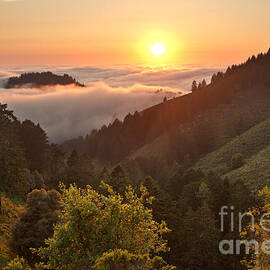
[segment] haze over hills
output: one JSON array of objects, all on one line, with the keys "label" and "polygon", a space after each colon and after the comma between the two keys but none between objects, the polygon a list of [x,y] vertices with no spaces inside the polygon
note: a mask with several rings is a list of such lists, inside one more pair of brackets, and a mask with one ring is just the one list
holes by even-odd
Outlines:
[{"label": "haze over hills", "polygon": [[134,159],[143,164],[147,163],[147,159],[168,164],[174,161],[181,162],[188,156],[191,160],[196,161],[203,155],[215,150],[252,127],[270,117],[269,99],[270,95],[269,87],[270,83],[270,50],[266,53],[251,57],[244,64],[229,67],[226,72],[214,74],[209,84],[204,86],[201,84],[193,89],[192,93],[169,100],[134,114],[128,114],[122,122],[116,119],[113,123],[82,138],[68,141],[62,145],[65,150],[76,150],[87,154],[103,163],[114,164],[126,159]]},{"label": "haze over hills", "polygon": [[[0,104],[0,176],[2,203],[0,207],[0,266],[13,265],[22,265],[21,269],[35,269],[35,263],[50,261],[51,265],[56,264],[59,270],[66,268],[66,257],[73,269],[77,269],[78,262],[89,269],[89,264],[101,265],[100,258],[105,258],[105,264],[110,256],[124,256],[125,260],[130,260],[126,250],[130,248],[130,242],[135,241],[139,248],[146,242],[144,232],[151,233],[150,239],[157,237],[154,232],[165,229],[164,220],[171,231],[165,234],[164,239],[171,249],[160,258],[147,255],[147,265],[161,263],[162,268],[154,266],[147,269],[174,270],[166,262],[180,269],[219,270],[235,269],[242,270],[244,256],[222,256],[217,248],[217,244],[224,239],[239,239],[239,231],[219,230],[219,211],[223,205],[233,205],[236,211],[243,212],[258,205],[262,193],[269,196],[270,191],[267,187],[257,195],[264,186],[269,186],[270,136],[270,49],[267,53],[252,57],[241,65],[229,67],[226,72],[214,74],[209,85],[205,81],[192,83],[192,93],[170,99],[164,98],[163,102],[126,116],[123,121],[116,119],[113,123],[93,131],[90,135],[67,141],[61,145],[51,144],[43,127],[30,120],[19,121],[6,104]],[[89,239],[99,247],[104,244],[93,261],[89,259],[90,249]],[[33,254],[31,248],[41,248],[45,253]],[[131,229],[136,230],[136,238],[133,233],[122,236]],[[81,236],[82,227],[84,232],[90,238]],[[47,246],[44,241],[51,236]],[[146,230],[141,230],[141,226],[145,226]],[[118,243],[122,249],[116,249]],[[79,251],[79,257],[73,258]],[[14,254],[21,257],[14,259]]]},{"label": "haze over hills", "polygon": [[0,98],[3,103],[7,103],[10,109],[14,110],[18,118],[22,121],[27,118],[39,123],[47,132],[50,141],[59,143],[65,140],[88,134],[93,129],[100,128],[105,124],[107,125],[112,122],[117,118],[122,120],[128,112],[134,113],[137,110],[142,110],[153,105],[161,102],[166,95],[169,98],[185,93],[189,90],[191,81],[205,78],[209,81],[213,73],[219,70],[223,70],[223,66],[203,66],[187,65],[171,67],[169,66],[157,68],[140,66],[110,66],[106,67],[90,66],[59,66],[33,66],[3,67],[0,71],[0,85],[5,83],[9,77],[17,77],[25,73],[33,73],[37,72],[42,73],[48,70],[61,77],[65,74],[68,74],[87,87],[77,87],[73,85],[50,85],[39,88],[13,88],[5,89],[0,87]]},{"label": "haze over hills", "polygon": [[0,0],[0,24],[1,28],[0,57],[0,269],[11,270],[270,270],[270,47],[270,0],[192,0],[188,1],[140,0],[59,0],[55,1],[33,0]]}]

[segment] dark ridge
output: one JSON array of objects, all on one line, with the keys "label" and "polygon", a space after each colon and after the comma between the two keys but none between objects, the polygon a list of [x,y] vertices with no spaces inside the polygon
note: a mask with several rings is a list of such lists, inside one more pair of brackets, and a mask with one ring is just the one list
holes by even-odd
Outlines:
[{"label": "dark ridge", "polygon": [[35,87],[39,87],[57,85],[68,85],[73,84],[79,87],[85,87],[85,85],[80,83],[70,76],[68,74],[60,75],[53,74],[52,72],[32,72],[30,73],[26,73],[22,74],[18,77],[10,77],[5,85],[5,88],[9,89],[10,88],[29,87],[30,88]]}]

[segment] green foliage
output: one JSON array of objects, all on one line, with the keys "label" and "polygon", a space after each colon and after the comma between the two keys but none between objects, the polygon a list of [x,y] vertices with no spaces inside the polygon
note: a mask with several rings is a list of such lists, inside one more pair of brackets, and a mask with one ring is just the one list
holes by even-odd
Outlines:
[{"label": "green foliage", "polygon": [[[1,192],[5,192],[10,197],[20,197],[25,199],[26,194],[34,188],[44,186],[44,180],[41,179],[44,177],[33,170],[41,171],[47,162],[45,162],[46,150],[48,146],[46,133],[41,128],[38,124],[36,125],[29,120],[24,121],[22,124],[17,120],[12,111],[7,110],[7,105],[0,104],[0,128],[1,132],[0,137],[0,172]],[[34,172],[32,176],[28,169],[29,169]]]},{"label": "green foliage", "polygon": [[123,270],[128,269],[132,270],[141,269],[148,269],[148,260],[147,256],[131,254],[126,250],[122,250],[116,249],[115,251],[109,252],[104,253],[101,257],[96,260],[95,264],[92,268],[95,270],[117,270]]},{"label": "green foliage", "polygon": [[255,193],[266,185],[270,185],[270,173],[269,169],[270,151],[270,145],[247,160],[243,166],[224,175],[229,178],[231,182],[242,181],[248,187],[249,191]]},{"label": "green foliage", "polygon": [[24,148],[27,161],[28,168],[32,171],[36,170],[40,172],[44,169],[46,162],[46,153],[48,150],[48,140],[47,136],[45,132],[40,126],[39,124],[35,125],[32,121],[28,120],[25,120],[21,125],[21,136]]},{"label": "green foliage", "polygon": [[0,176],[1,192],[5,192],[12,196],[17,195],[22,197],[25,195],[24,182],[23,184],[22,172],[24,165],[25,160],[21,146],[20,135],[20,124],[16,118],[13,114],[13,112],[7,109],[7,104],[0,104],[0,163]]},{"label": "green foliage", "polygon": [[18,221],[20,215],[23,210],[21,206],[16,204],[12,202],[7,198],[3,196],[1,196],[1,202],[0,223],[0,268],[4,266],[14,255],[9,246],[9,243],[12,238],[12,232],[14,224]]},{"label": "green foliage", "polygon": [[[151,211],[144,206],[144,203],[148,201],[146,189],[141,186],[141,196],[136,195],[133,189],[129,186],[124,196],[114,192],[111,187],[103,183],[103,187],[107,190],[108,196],[99,194],[88,185],[84,190],[71,185],[69,189],[62,188],[64,204],[64,208],[61,218],[61,222],[56,225],[53,237],[46,241],[47,246],[39,249],[39,253],[43,259],[47,260],[50,267],[54,269],[63,269],[68,270],[89,268],[96,264],[100,265],[101,261],[106,262],[108,256],[115,257],[119,249],[135,256],[146,256],[150,259],[150,255],[167,251],[166,242],[162,237],[163,234],[169,231],[164,222],[158,223],[153,220]],[[106,254],[114,251],[116,252],[110,255]],[[96,260],[104,256],[98,261]]]},{"label": "green foliage", "polygon": [[173,266],[167,265],[167,264],[163,259],[163,258],[159,256],[155,256],[152,260],[151,259],[150,266],[151,264],[150,269],[157,270],[172,270],[177,269]]},{"label": "green foliage", "polygon": [[[151,203],[152,204],[144,204],[151,209],[152,209],[154,218],[157,222],[166,221],[166,223],[168,223],[170,228],[175,228],[179,225],[178,222],[179,217],[180,213],[178,208],[177,210],[176,204],[168,194],[161,188],[160,187],[156,181],[150,177],[146,177],[142,183],[142,185],[146,187],[147,191],[152,198]],[[172,233],[170,233],[165,237],[170,237]]]},{"label": "green foliage", "polygon": [[95,169],[89,158],[85,155],[80,155],[75,151],[73,151],[68,158],[67,163],[68,166],[65,169],[62,174],[61,180],[64,184],[68,185],[76,183],[79,187],[84,187],[88,184],[90,185],[97,186],[97,178]]},{"label": "green foliage", "polygon": [[46,166],[47,164],[45,175],[45,182],[47,186],[51,189],[56,189],[59,187],[59,183],[60,181],[64,181],[64,178],[65,172],[67,168],[65,158],[66,160],[65,153],[61,151],[57,145],[53,144],[49,146],[46,158]]},{"label": "green foliage", "polygon": [[110,174],[104,175],[106,177],[102,180],[104,180],[104,182],[112,187],[114,191],[122,195],[125,195],[125,193],[130,182],[126,175],[124,170],[121,165],[117,165],[117,166],[113,168],[112,172]]},{"label": "green foliage", "polygon": [[101,257],[97,259],[95,265],[91,268],[94,270],[138,270],[142,269],[147,270],[173,270],[176,268],[168,265],[160,256],[156,256],[152,259],[145,255],[137,255],[129,253],[127,250],[120,250],[118,249],[111,252],[105,253]]},{"label": "green foliage", "polygon": [[16,257],[16,258],[9,262],[6,267],[5,266],[3,270],[31,270],[31,268],[28,264],[24,258],[22,258]]},{"label": "green foliage", "polygon": [[32,253],[32,248],[38,248],[44,245],[44,240],[53,235],[53,226],[58,220],[58,219],[62,205],[60,195],[56,190],[47,191],[43,189],[39,190],[35,190],[28,194],[27,203],[25,210],[22,215],[20,219],[13,229],[13,235],[11,243],[11,246],[14,252],[28,260],[28,263],[32,265],[37,262],[39,262],[39,257],[35,254]]},{"label": "green foliage", "polygon": [[46,269],[43,263],[35,264],[35,266],[31,267],[29,265],[25,259],[24,258],[16,257],[7,264],[3,269],[4,270],[39,270]]},{"label": "green foliage", "polygon": [[179,255],[179,249],[181,245],[181,242],[178,236],[178,233],[182,226],[181,219],[180,211],[176,206],[176,204],[168,194],[160,187],[156,181],[150,177],[146,177],[142,183],[147,189],[149,195],[153,198],[151,204],[145,204],[148,208],[152,209],[154,219],[159,222],[166,221],[166,222],[171,230],[168,234],[165,235],[165,239],[168,240],[168,244],[170,248],[170,252],[166,253],[164,257],[170,264],[176,265],[179,258],[178,253]]},{"label": "green foliage", "polygon": [[[241,236],[243,240],[256,240],[259,246],[257,253],[253,244],[250,249],[250,253],[243,258],[241,262],[247,269],[269,269],[270,265],[270,256],[268,251],[269,249],[269,224],[270,202],[270,188],[266,186],[258,192],[258,200],[257,205],[249,209],[249,213],[253,216],[255,221],[254,228],[252,222],[248,224],[245,229],[241,232]],[[263,243],[265,243],[265,247],[263,247]]]},{"label": "green foliage", "polygon": [[215,215],[217,215],[222,205],[228,205],[231,189],[230,191],[230,186],[227,180],[226,181],[221,178],[217,173],[210,171],[205,176],[203,180],[207,185],[209,189],[208,197],[205,198],[205,200],[201,202],[201,206],[205,202],[209,207]]},{"label": "green foliage", "polygon": [[133,183],[137,183],[139,180],[144,178],[144,174],[139,164],[138,163],[135,159],[129,159],[127,160],[123,160],[125,161],[121,162],[121,166],[122,166],[124,171],[125,171],[129,180]]},{"label": "green foliage", "polygon": [[189,208],[195,210],[199,207],[201,202],[200,201],[195,199],[196,198],[199,191],[200,186],[200,182],[196,181],[197,182],[192,182],[188,184],[185,185],[181,194],[181,195],[178,200],[178,204],[181,212],[183,214],[187,212]]},{"label": "green foliage", "polygon": [[265,135],[270,133],[270,118],[256,125],[252,125],[252,127],[245,132],[244,132],[239,136],[237,136],[232,140],[223,146],[218,148],[218,149],[202,158],[196,165],[195,167],[203,169],[204,171],[209,170],[214,170],[221,174],[228,173],[231,169],[231,162],[232,156],[236,155],[237,153],[241,153],[245,159],[250,159],[264,149],[269,146],[270,142],[270,136]]},{"label": "green foliage", "polygon": [[5,192],[11,196],[16,196],[24,197],[26,193],[25,180],[24,182],[23,176],[24,158],[22,153],[20,149],[12,146],[8,145],[0,145],[0,170],[1,192]]},{"label": "green foliage", "polygon": [[[185,185],[190,184],[193,182],[198,182],[203,179],[204,175],[201,170],[197,170],[191,169],[185,170],[184,171],[182,167],[180,167],[174,172],[176,173],[172,174],[168,181],[166,189],[167,189],[171,196],[175,199],[177,199],[183,191]],[[186,192],[188,192],[187,189]]]},{"label": "green foliage", "polygon": [[183,220],[182,227],[180,234],[182,236],[181,249],[179,252],[182,258],[182,266],[186,269],[211,269],[213,270],[220,269],[220,256],[218,251],[217,244],[220,238],[219,231],[216,226],[215,218],[213,214],[210,209],[206,206],[202,206],[195,211],[189,210]]},{"label": "green foliage", "polygon": [[[235,259],[221,258],[216,245],[220,239],[239,236],[227,231],[222,235],[218,231],[217,216],[221,205],[235,205],[235,211],[244,211],[256,204],[255,213],[269,212],[269,189],[264,189],[259,195],[259,201],[255,194],[260,187],[269,184],[270,137],[269,74],[270,53],[248,60],[244,65],[230,67],[225,73],[215,74],[208,86],[204,80],[201,84],[193,83],[193,93],[158,105],[141,112],[127,115],[122,123],[118,120],[106,127],[66,144],[74,150],[68,158],[58,147],[48,144],[46,134],[39,125],[28,120],[20,123],[6,105],[0,104],[0,177],[1,191],[14,198],[24,198],[27,191],[47,186],[57,188],[59,179],[67,185],[74,183],[83,188],[88,184],[97,186],[96,172],[91,160],[83,152],[109,164],[115,164],[128,157],[124,164],[127,176],[121,166],[117,166],[110,172],[104,172],[103,180],[112,187],[106,186],[105,191],[99,193],[88,187],[81,189],[73,186],[63,190],[65,205],[60,221],[58,217],[60,210],[59,195],[44,190],[31,192],[25,211],[17,224],[20,207],[3,197],[0,219],[0,261],[2,268],[14,255],[7,245],[11,238],[13,251],[26,258],[17,258],[10,262],[7,269],[30,269],[25,260],[32,265],[41,258],[30,248],[40,248],[38,254],[54,269],[86,269],[93,268],[98,270],[155,269],[172,269],[163,259],[181,269],[211,270],[240,269]],[[142,188],[138,195],[129,187],[130,179],[137,183],[147,174],[154,176],[158,183],[150,177],[145,178],[143,183],[149,194]],[[254,256],[247,266],[263,264],[270,259],[260,254],[261,258]],[[266,239],[267,235],[258,228],[255,235],[259,240]],[[169,253],[161,254],[167,250],[167,240],[171,249]],[[190,169],[199,158],[203,158],[196,164],[195,169]],[[213,170],[223,175],[224,182]],[[12,238],[12,226],[15,222],[14,234]],[[170,233],[163,221],[172,229]],[[53,233],[53,225],[59,221]],[[44,247],[44,240],[49,237],[47,243]],[[168,165],[177,161],[173,166]]]}]

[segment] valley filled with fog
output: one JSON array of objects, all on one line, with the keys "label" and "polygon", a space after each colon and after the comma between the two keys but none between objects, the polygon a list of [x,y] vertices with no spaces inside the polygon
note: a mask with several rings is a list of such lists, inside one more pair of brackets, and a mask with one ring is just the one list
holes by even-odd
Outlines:
[{"label": "valley filled with fog", "polygon": [[[103,125],[108,124],[117,118],[121,120],[128,112],[132,113],[162,102],[164,97],[171,98],[187,93],[190,89],[193,80],[199,81],[203,79],[209,80],[213,73],[223,69],[223,67],[204,67],[192,65],[188,65],[180,67],[158,67],[126,66],[122,65],[110,67],[82,67],[60,66],[38,66],[16,67],[4,67],[0,68],[0,101],[3,103],[8,103],[10,109],[14,111],[21,121],[26,118],[39,123],[47,132],[50,140],[54,142],[58,142],[78,136],[90,133],[92,129],[99,128]],[[66,73],[77,79],[79,82],[83,83],[87,86],[83,88],[72,86],[51,86],[40,88],[24,88],[4,89],[4,83],[10,76],[18,76],[23,73],[36,71],[51,71],[56,74],[62,75]]]}]

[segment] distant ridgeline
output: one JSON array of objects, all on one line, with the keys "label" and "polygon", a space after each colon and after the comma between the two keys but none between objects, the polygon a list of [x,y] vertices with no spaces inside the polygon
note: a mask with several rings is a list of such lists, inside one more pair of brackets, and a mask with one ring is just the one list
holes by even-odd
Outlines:
[{"label": "distant ridgeline", "polygon": [[[107,162],[118,162],[129,157],[138,159],[138,150],[145,158],[146,152],[152,161],[154,155],[170,163],[171,159],[180,162],[188,155],[193,159],[197,159],[203,154],[213,150],[227,138],[231,138],[240,134],[255,124],[268,118],[270,94],[270,50],[266,53],[261,53],[257,57],[253,56],[243,64],[230,66],[225,72],[219,72],[213,75],[209,85],[204,80],[199,84],[194,81],[192,85],[192,93],[172,99],[166,100],[162,103],[133,114],[128,114],[123,121],[116,120],[108,126],[104,126],[99,130],[95,130],[89,135],[68,141],[63,144],[63,149],[70,151],[74,149],[87,154],[96,159]],[[166,150],[167,156],[163,155]],[[146,160],[141,163],[146,164]]]},{"label": "distant ridgeline", "polygon": [[40,87],[44,86],[61,85],[68,85],[73,84],[79,87],[85,87],[85,85],[80,83],[70,76],[68,74],[60,75],[53,74],[52,72],[33,72],[29,73],[26,73],[22,74],[18,77],[10,77],[5,85],[5,88],[29,87]]}]

